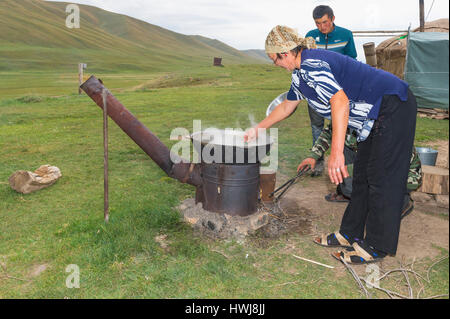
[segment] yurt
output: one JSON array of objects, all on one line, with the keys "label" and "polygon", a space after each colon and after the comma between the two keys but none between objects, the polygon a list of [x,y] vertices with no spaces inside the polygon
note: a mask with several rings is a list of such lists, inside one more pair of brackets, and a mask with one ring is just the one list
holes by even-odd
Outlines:
[{"label": "yurt", "polygon": [[[404,79],[404,72],[407,44],[407,34],[391,38],[382,42],[376,47],[377,67],[392,73],[402,79]],[[424,32],[449,32],[449,19],[445,18],[425,23]],[[419,28],[413,30],[413,32],[418,32]]]},{"label": "yurt", "polygon": [[435,118],[448,119],[449,99],[449,19],[440,19],[432,22],[425,23],[424,32],[419,32],[418,28],[409,33],[386,40],[379,44],[376,49],[377,63],[377,67],[392,73],[400,78],[405,80],[409,85],[416,98],[420,112],[427,113],[430,117]]}]

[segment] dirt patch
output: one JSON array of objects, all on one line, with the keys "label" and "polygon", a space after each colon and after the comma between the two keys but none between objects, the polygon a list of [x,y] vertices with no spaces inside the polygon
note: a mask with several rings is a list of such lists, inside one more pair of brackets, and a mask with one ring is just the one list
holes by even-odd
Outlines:
[{"label": "dirt patch", "polygon": [[[432,259],[438,256],[441,252],[439,248],[449,249],[449,225],[448,218],[439,214],[439,211],[429,211],[429,207],[422,205],[416,204],[413,212],[402,220],[397,252],[396,256],[390,256],[384,259],[382,263],[383,267],[388,268],[397,266],[402,262],[428,258]],[[307,177],[300,183],[293,185],[282,200],[286,203],[284,205],[298,210],[299,214],[303,211],[308,213],[308,219],[311,223],[302,231],[291,229],[301,235],[311,235],[311,241],[314,236],[338,230],[340,225],[343,214],[347,206],[347,203],[333,203],[327,202],[324,198],[325,195],[335,190],[335,186],[330,183],[328,176],[322,176],[318,177]],[[327,254],[331,253],[331,249],[321,248],[317,249],[324,249]],[[283,180],[279,181],[280,185]]]},{"label": "dirt patch", "polygon": [[423,213],[417,208],[411,214],[403,219],[401,225],[399,241],[396,258],[404,258],[411,261],[415,256],[418,259],[430,257],[433,258],[437,256],[440,251],[436,248],[439,247],[449,250],[449,225],[448,220],[443,220],[443,218]]},{"label": "dirt patch", "polygon": [[271,205],[272,209],[270,211],[268,223],[264,226],[257,230],[256,235],[265,238],[277,238],[285,234],[289,234],[294,233],[304,235],[311,234],[311,229],[312,221],[311,223],[312,214],[310,210],[300,207],[295,200],[288,198],[281,201],[274,205]]},{"label": "dirt patch", "polygon": [[160,235],[159,235],[154,238],[155,242],[157,242],[160,246],[162,248],[165,250],[169,247],[170,242],[167,240],[167,236],[166,234],[162,234]]},{"label": "dirt patch", "polygon": [[217,75],[213,76],[200,74],[196,75],[168,74],[166,74],[161,76],[154,79],[148,80],[132,88],[131,91],[142,91],[154,89],[168,88],[200,86],[227,86],[231,85],[229,77],[230,76],[226,74],[222,75]]},{"label": "dirt patch", "polygon": [[38,276],[48,268],[48,265],[46,264],[42,264],[38,265],[34,265],[31,269],[29,275],[32,277],[36,277]]}]

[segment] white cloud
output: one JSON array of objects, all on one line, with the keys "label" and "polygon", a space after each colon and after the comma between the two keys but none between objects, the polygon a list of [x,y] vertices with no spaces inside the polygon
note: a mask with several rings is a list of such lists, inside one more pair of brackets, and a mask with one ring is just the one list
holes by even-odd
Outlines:
[{"label": "white cloud", "polygon": [[[75,0],[74,2],[96,6],[112,12],[125,14],[179,33],[188,34],[196,34],[220,40],[238,49],[263,49],[265,38],[272,27],[278,24],[288,25],[297,29],[301,35],[315,27],[312,17],[312,11],[318,4],[326,4],[332,7],[336,17],[335,21],[337,25],[353,30],[405,30],[411,25],[412,29],[419,25],[419,2],[415,0],[328,0],[323,1],[313,0],[250,0],[246,1],[238,0],[134,0]],[[449,2],[445,0],[434,0],[434,4],[427,21],[448,17]],[[433,0],[425,0],[425,16],[428,12]],[[380,42],[380,37],[371,41]]]}]

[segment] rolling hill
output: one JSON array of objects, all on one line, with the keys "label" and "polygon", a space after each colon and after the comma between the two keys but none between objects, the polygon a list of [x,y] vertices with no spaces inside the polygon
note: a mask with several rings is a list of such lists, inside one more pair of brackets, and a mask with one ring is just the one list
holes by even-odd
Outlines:
[{"label": "rolling hill", "polygon": [[258,59],[262,59],[262,60],[267,62],[268,63],[272,63],[272,62],[265,52],[265,50],[253,49],[249,49],[251,50],[242,50],[242,52],[248,55]]},{"label": "rolling hill", "polygon": [[264,63],[262,59],[246,54],[219,41],[203,37],[180,34],[128,16],[109,12],[92,6],[80,5],[80,29],[70,29],[65,26],[67,14],[65,10],[67,3],[32,0],[1,0],[0,5],[0,71],[55,69],[62,70],[71,68],[79,62],[87,63],[91,71],[155,71],[179,68],[185,65],[210,65],[214,56],[222,56],[224,64],[249,63]]}]

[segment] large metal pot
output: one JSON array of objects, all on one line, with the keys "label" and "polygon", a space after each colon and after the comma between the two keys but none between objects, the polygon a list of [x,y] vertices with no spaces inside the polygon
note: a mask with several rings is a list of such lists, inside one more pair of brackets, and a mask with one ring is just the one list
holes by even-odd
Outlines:
[{"label": "large metal pot", "polygon": [[[288,91],[285,92],[277,96],[268,106],[266,110],[266,116],[269,116],[276,107],[287,99]],[[295,112],[297,108],[288,116],[289,117]]]},{"label": "large metal pot", "polygon": [[245,164],[260,163],[263,158],[269,153],[273,140],[268,134],[260,134],[257,139],[249,142],[244,141],[244,131],[209,129],[207,130],[193,133],[190,137],[196,151],[201,157],[201,161],[204,163],[241,164]]},{"label": "large metal pot", "polygon": [[272,111],[287,98],[288,92],[284,92],[277,96],[269,105],[266,111],[266,116],[269,116]]}]

